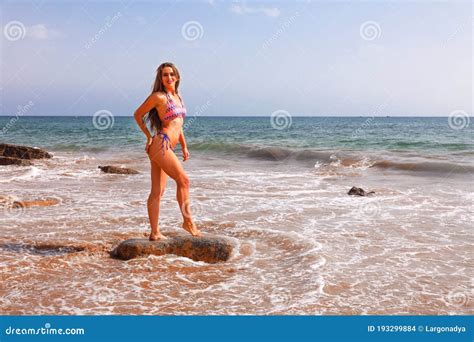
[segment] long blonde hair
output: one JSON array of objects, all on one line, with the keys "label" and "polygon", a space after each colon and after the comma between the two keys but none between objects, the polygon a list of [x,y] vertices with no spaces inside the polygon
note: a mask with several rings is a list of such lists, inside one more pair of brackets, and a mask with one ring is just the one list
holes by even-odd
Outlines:
[{"label": "long blonde hair", "polygon": [[[177,78],[175,85],[175,90],[178,94],[178,90],[180,81],[180,74],[177,68],[173,63],[169,62],[165,62],[158,67],[157,72],[156,78],[153,86],[152,93],[157,92],[166,92],[165,86],[162,81],[162,75],[164,67],[171,67]],[[155,107],[146,115],[146,121],[149,122],[152,129],[158,131],[162,130],[162,124],[157,111]]]}]

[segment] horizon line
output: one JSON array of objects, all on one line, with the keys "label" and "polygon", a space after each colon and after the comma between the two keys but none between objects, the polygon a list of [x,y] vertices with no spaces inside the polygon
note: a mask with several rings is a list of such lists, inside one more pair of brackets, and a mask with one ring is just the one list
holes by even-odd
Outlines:
[{"label": "horizon line", "polygon": [[[389,115],[290,115],[291,118],[295,118],[334,117],[338,117],[345,118],[343,117],[378,118],[395,118],[399,117],[426,118],[448,118],[449,115]],[[249,118],[271,118],[271,115],[226,115],[188,115],[187,117],[191,117],[220,118],[234,118],[238,117]],[[94,115],[6,115],[0,114],[0,117],[90,117],[94,117]],[[133,115],[113,115],[113,117],[128,117],[133,118]],[[473,115],[468,115],[468,117],[474,117]]]}]

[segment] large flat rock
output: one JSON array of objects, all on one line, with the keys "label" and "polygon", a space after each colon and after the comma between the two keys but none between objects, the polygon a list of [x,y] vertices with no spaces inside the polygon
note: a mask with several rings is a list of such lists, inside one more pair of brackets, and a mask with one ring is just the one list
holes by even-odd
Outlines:
[{"label": "large flat rock", "polygon": [[60,200],[56,198],[48,198],[32,200],[22,200],[17,198],[13,196],[4,195],[0,195],[0,208],[23,208],[37,206],[50,206],[55,205],[60,203]]},{"label": "large flat rock", "polygon": [[132,239],[126,240],[119,244],[111,253],[113,257],[124,260],[128,260],[137,257],[149,255],[156,255],[173,254],[189,258],[196,261],[203,261],[209,263],[214,263],[226,261],[230,258],[233,246],[230,240],[220,237],[208,235],[201,237],[194,237],[190,235],[177,235],[179,236],[169,237],[165,240],[153,241],[146,239]]}]

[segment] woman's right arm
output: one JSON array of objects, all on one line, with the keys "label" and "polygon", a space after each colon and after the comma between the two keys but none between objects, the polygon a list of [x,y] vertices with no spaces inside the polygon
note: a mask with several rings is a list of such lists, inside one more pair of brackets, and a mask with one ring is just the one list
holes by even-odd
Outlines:
[{"label": "woman's right arm", "polygon": [[140,129],[141,129],[148,139],[150,139],[151,135],[149,131],[144,122],[143,118],[149,111],[157,106],[160,100],[159,95],[156,93],[152,93],[135,112],[134,115],[135,120]]}]

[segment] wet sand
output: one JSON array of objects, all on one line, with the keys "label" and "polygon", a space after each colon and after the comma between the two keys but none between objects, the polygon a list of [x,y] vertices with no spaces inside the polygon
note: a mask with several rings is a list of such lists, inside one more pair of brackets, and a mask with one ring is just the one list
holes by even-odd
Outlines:
[{"label": "wet sand", "polygon": [[[336,315],[383,314],[474,314],[472,273],[473,275],[472,195],[466,179],[453,177],[430,178],[359,166],[318,167],[308,168],[270,161],[214,158],[196,153],[185,165],[191,180],[192,208],[202,231],[230,237],[237,245],[234,255],[227,263],[210,265],[175,256],[148,257],[124,261],[111,259],[108,253],[119,242],[127,238],[147,236],[148,230],[146,203],[150,184],[148,163],[144,154],[132,152],[112,154],[58,152],[52,160],[37,161],[33,167],[5,167],[1,169],[2,194],[22,198],[58,198],[59,204],[47,207],[32,207],[21,209],[3,209],[0,236],[0,306],[2,314],[122,314],[152,315],[241,314],[313,314]],[[180,231],[181,220],[175,198],[175,187],[170,180],[163,200],[160,223],[163,233]],[[96,165],[112,164],[138,169],[142,174],[128,176],[101,174]],[[375,197],[349,197],[346,192],[354,185],[377,192]]]}]

